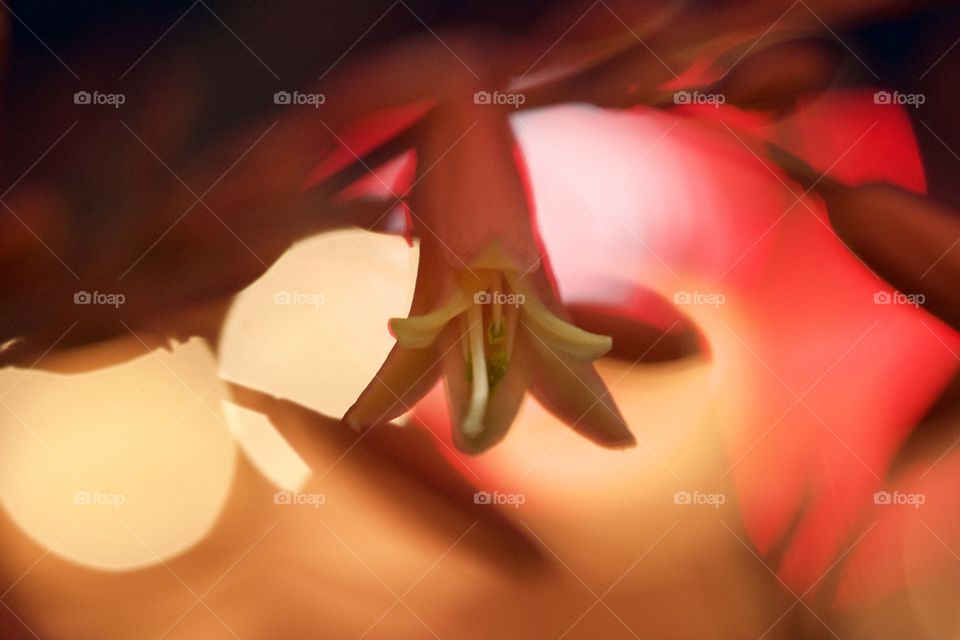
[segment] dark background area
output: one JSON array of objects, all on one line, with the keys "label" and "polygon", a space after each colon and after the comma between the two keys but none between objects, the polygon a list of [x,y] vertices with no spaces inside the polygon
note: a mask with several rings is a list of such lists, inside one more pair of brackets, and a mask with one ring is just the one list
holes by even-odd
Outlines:
[{"label": "dark background area", "polygon": [[[272,3],[190,0],[164,3],[18,1],[7,4],[11,34],[0,94],[0,200],[10,209],[0,208],[0,270],[9,275],[0,285],[0,340],[36,332],[35,345],[23,344],[26,353],[40,353],[64,332],[63,317],[75,318],[76,310],[68,294],[78,288],[108,290],[118,287],[118,276],[149,249],[149,256],[122,283],[129,294],[125,321],[133,327],[179,308],[235,291],[253,279],[293,240],[322,226],[309,202],[282,219],[272,217],[284,204],[270,201],[266,177],[262,195],[242,193],[249,180],[216,187],[212,207],[229,225],[199,207],[177,223],[179,215],[232,163],[251,142],[247,141],[211,163],[205,155],[237,131],[256,137],[277,114],[273,92],[311,87],[333,67],[341,69],[390,40],[467,28],[488,30],[509,44],[528,42],[534,29],[545,43],[567,38],[570,25],[624,33],[612,15],[646,16],[643,2],[563,3],[529,0],[513,2],[414,0],[375,0],[353,3],[294,1]],[[919,109],[908,108],[924,158],[931,194],[960,205],[960,93],[957,83],[960,71],[960,6],[955,2],[793,2],[777,0],[760,4],[740,1],[691,3],[704,17],[736,7],[761,7],[764,25],[791,11],[815,10],[827,20],[822,36],[842,41],[846,58],[836,84],[923,93],[927,99]],[[73,94],[79,90],[123,93],[128,102],[120,109],[74,105]],[[117,330],[96,320],[71,332],[70,339],[85,342]],[[248,171],[257,178],[285,161],[276,154]]]},{"label": "dark background area", "polygon": [[[50,122],[57,119],[34,100],[38,93],[48,97],[52,86],[68,91],[91,85],[134,93],[170,74],[188,79],[193,90],[189,100],[179,105],[168,99],[168,107],[191,110],[191,146],[199,144],[271,105],[272,89],[310,85],[354,43],[350,58],[393,38],[424,32],[424,24],[435,30],[481,26],[518,38],[546,15],[555,12],[559,3],[536,0],[512,2],[410,0],[404,4],[386,0],[349,3],[308,1],[269,3],[188,0],[173,2],[11,2],[13,36],[9,69],[4,82],[3,183],[13,181],[50,142],[45,134],[63,131]],[[960,36],[960,10],[955,3],[909,3],[833,30],[880,77],[879,81],[851,64],[849,83],[875,84],[928,94],[928,100],[913,116],[935,193],[960,202],[960,189],[950,177],[960,137],[951,119],[960,107],[954,85],[960,73],[960,51],[953,49],[927,75],[923,74]],[[942,140],[938,142],[919,121],[926,121]],[[589,5],[566,12],[575,19]],[[50,53],[51,49],[80,79]],[[714,1],[703,6],[736,4]],[[589,11],[603,14],[602,6]]]}]

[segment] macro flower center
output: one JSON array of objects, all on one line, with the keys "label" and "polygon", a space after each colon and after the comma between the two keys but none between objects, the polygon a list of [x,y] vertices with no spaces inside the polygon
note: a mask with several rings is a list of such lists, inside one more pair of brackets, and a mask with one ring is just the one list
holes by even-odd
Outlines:
[{"label": "macro flower center", "polygon": [[466,368],[465,375],[472,388],[469,408],[463,424],[464,433],[469,436],[479,435],[483,428],[483,419],[489,393],[506,374],[513,349],[519,317],[519,308],[525,298],[524,294],[514,292],[504,287],[505,279],[501,273],[494,271],[480,277],[490,283],[487,288],[473,291],[473,300],[466,312],[460,315],[461,323],[467,326],[463,332],[467,337],[461,341]]},{"label": "macro flower center", "polygon": [[459,346],[466,364],[463,374],[471,389],[468,407],[461,424],[462,432],[470,438],[483,433],[485,416],[491,392],[507,374],[517,339],[528,339],[558,356],[577,362],[591,362],[608,351],[612,339],[583,331],[555,315],[524,281],[524,275],[515,270],[497,269],[466,269],[455,273],[456,287],[438,308],[424,315],[392,319],[390,325],[399,345],[413,350],[432,346],[444,328],[456,320],[459,331]]}]

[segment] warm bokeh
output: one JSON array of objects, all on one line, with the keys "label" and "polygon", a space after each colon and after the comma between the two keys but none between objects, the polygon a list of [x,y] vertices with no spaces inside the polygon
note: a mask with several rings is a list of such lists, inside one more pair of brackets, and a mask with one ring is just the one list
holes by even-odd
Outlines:
[{"label": "warm bokeh", "polygon": [[[74,31],[81,8],[13,2],[0,8],[0,149],[0,301],[0,638],[441,640],[623,638],[945,640],[960,635],[960,455],[958,451],[960,216],[954,207],[956,155],[957,10],[948,2],[646,2],[453,4],[424,1],[222,6],[212,1],[158,8],[131,2],[112,23],[105,7]],[[594,364],[637,444],[599,437],[567,414],[533,383],[504,439],[478,455],[465,454],[454,386],[485,379],[450,366],[390,423],[351,426],[345,417],[403,335],[387,322],[434,309],[487,240],[531,261],[525,277],[556,319],[613,338],[613,349]],[[530,378],[583,397],[571,360],[529,357],[511,362]],[[123,94],[124,106],[87,105],[72,95],[97,88]],[[464,363],[479,363],[468,343],[441,343]]]}]

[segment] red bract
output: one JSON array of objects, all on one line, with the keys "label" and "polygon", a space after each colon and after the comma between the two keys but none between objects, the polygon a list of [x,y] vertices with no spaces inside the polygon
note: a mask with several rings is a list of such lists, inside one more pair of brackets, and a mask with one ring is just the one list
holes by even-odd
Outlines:
[{"label": "red bract", "polygon": [[[957,334],[914,305],[885,303],[894,293],[845,248],[828,224],[822,200],[799,189],[775,164],[756,155],[755,139],[766,136],[839,181],[885,180],[914,191],[924,186],[918,157],[904,114],[898,108],[873,104],[870,92],[830,93],[778,125],[719,108],[707,120],[697,108],[670,115],[644,109],[629,114],[569,107],[522,116],[516,124],[528,162],[541,231],[565,302],[618,301],[626,309],[635,290],[649,286],[669,299],[689,291],[722,295],[726,304],[683,307],[700,326],[713,354],[717,380],[714,395],[695,400],[716,406],[730,464],[718,481],[732,475],[748,536],[764,555],[785,548],[777,570],[797,595],[814,593],[831,567],[863,532],[860,524],[900,445],[956,369]],[[488,482],[535,492],[538,474],[516,466],[517,455],[499,450],[468,464]],[[591,466],[589,481],[606,487],[612,499],[629,492],[627,471],[600,471]],[[446,434],[442,409],[424,402],[415,413],[430,428]],[[568,465],[573,480],[580,476],[575,464]]]}]

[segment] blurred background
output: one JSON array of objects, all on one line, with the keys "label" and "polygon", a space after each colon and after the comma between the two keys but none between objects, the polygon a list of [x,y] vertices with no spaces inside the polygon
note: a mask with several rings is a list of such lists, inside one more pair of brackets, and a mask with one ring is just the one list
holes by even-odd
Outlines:
[{"label": "blurred background", "polygon": [[[955,638],[960,632],[955,603],[960,593],[960,334],[960,180],[960,2],[899,0],[462,2],[49,2],[5,2],[0,11],[0,632],[2,638],[760,638]],[[525,96],[509,116],[542,243],[561,297],[580,326],[614,336],[615,348],[597,366],[639,444],[626,452],[597,449],[528,397],[506,441],[478,457],[454,450],[442,386],[395,423],[357,432],[339,422],[394,345],[386,321],[410,311],[423,229],[408,228],[400,196],[413,182],[419,117],[454,100],[462,79],[472,88]],[[491,160],[453,150],[460,172]],[[281,95],[323,96],[288,105]]]}]

